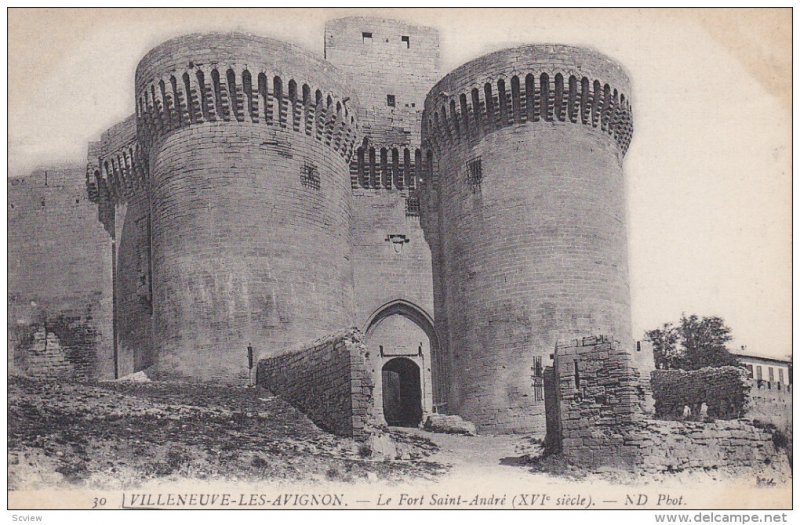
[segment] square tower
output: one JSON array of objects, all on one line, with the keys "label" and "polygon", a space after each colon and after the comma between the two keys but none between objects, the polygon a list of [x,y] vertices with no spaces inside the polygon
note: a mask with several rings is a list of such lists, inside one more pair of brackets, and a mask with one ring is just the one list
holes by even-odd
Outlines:
[{"label": "square tower", "polygon": [[421,118],[425,96],[429,90],[440,78],[439,38],[438,31],[434,28],[412,25],[401,21],[364,17],[348,17],[329,21],[325,27],[325,58],[341,70],[357,92],[360,103],[358,116],[362,131],[371,143],[381,145],[419,145]]}]

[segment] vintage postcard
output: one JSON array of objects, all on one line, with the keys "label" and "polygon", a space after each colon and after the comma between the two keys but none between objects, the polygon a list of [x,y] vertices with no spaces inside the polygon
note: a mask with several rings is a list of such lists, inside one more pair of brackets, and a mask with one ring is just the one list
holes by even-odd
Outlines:
[{"label": "vintage postcard", "polygon": [[[8,13],[7,349],[8,429],[8,506],[17,521],[30,521],[45,509],[647,509],[661,512],[762,509],[761,521],[785,521],[792,504],[791,154],[792,9],[184,9],[10,9]],[[727,521],[694,512],[693,521]]]}]

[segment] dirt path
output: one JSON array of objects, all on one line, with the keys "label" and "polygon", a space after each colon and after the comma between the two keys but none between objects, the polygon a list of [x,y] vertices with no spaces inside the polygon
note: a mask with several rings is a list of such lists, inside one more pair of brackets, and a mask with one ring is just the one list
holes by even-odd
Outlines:
[{"label": "dirt path", "polygon": [[393,428],[393,430],[423,437],[435,443],[440,448],[427,459],[452,466],[446,477],[477,480],[491,478],[500,478],[509,482],[513,481],[530,480],[531,474],[524,464],[523,459],[524,454],[537,455],[541,452],[540,447],[531,443],[531,436],[505,435],[483,435],[471,436],[428,432],[420,429],[404,428]]}]

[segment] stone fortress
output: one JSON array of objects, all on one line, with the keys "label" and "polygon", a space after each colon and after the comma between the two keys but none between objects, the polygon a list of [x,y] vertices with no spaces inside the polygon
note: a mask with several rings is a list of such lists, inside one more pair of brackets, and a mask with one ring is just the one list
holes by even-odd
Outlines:
[{"label": "stone fortress", "polygon": [[[557,340],[601,332],[631,342],[622,161],[632,135],[629,81],[620,66],[592,50],[540,44],[501,51],[465,64],[442,78],[436,29],[373,18],[344,18],[326,23],[323,59],[286,43],[245,34],[190,35],[169,40],[147,53],[136,68],[136,114],[108,130],[90,149],[85,183],[111,245],[100,259],[112,269],[113,335],[104,325],[89,375],[118,377],[146,368],[151,375],[220,381],[247,382],[247,346],[263,357],[351,326],[359,327],[372,354],[381,356],[392,381],[418,384],[423,412],[453,412],[496,432],[545,428],[541,370]],[[103,234],[85,217],[92,240]]]},{"label": "stone fortress", "polygon": [[[171,39],[147,53],[136,68],[135,113],[90,144],[87,168],[43,171],[9,185],[11,367],[32,375],[108,379],[144,370],[152,378],[238,383],[257,382],[290,399],[323,427],[357,437],[371,416],[393,425],[417,425],[429,413],[455,414],[474,423],[480,432],[562,432],[568,452],[573,415],[545,403],[586,403],[586,384],[594,385],[623,403],[623,422],[635,421],[633,406],[652,413],[649,387],[636,389],[636,378],[652,371],[652,354],[632,341],[623,164],[633,132],[630,82],[620,65],[593,50],[560,45],[529,45],[487,54],[441,76],[438,31],[393,20],[351,17],[326,23],[323,58],[278,40],[237,33],[191,35]],[[606,385],[599,362],[621,372],[619,384]]]}]

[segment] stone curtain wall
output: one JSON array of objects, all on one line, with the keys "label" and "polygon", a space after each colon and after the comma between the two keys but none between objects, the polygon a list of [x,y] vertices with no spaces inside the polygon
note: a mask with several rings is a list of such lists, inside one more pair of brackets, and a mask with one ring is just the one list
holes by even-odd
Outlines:
[{"label": "stone curtain wall", "polygon": [[654,370],[651,375],[651,380],[655,402],[656,416],[665,419],[684,418],[684,407],[689,406],[693,417],[700,416],[702,403],[707,404],[707,417],[718,419],[735,419],[747,413],[751,386],[746,370],[738,367],[727,366],[714,368],[710,367],[690,371],[678,370]]},{"label": "stone curtain wall", "polygon": [[99,141],[89,144],[87,159],[86,190],[90,199],[98,205],[98,218],[114,240],[114,282],[117,371],[119,377],[150,367],[155,361],[156,353],[152,338],[152,318],[153,310],[150,236],[151,226],[149,185],[143,153],[137,142],[136,114],[104,131]]},{"label": "stone curtain wall", "polygon": [[258,360],[256,382],[285,400],[303,412],[321,428],[332,433],[361,440],[366,439],[368,424],[373,414],[373,382],[367,366],[367,349],[362,343],[362,336],[357,330],[353,329],[319,339],[303,349],[291,351],[284,354]]},{"label": "stone curtain wall", "polygon": [[113,377],[112,278],[111,272],[112,240],[98,220],[98,211],[86,195],[84,167],[67,167],[35,171],[30,176],[8,179],[8,370],[35,376],[88,379]]},{"label": "stone curtain wall", "polygon": [[641,466],[647,470],[659,472],[672,472],[693,469],[768,469],[774,461],[774,468],[785,470],[786,480],[791,476],[785,456],[776,451],[770,434],[756,427],[748,420],[720,420],[708,423],[685,421],[669,421],[647,420],[638,431],[633,431],[628,439],[629,446],[635,446],[644,452]]},{"label": "stone curtain wall", "polygon": [[353,277],[356,291],[356,320],[359,327],[368,328],[363,324],[384,305],[398,299],[403,299],[415,305],[429,314],[433,314],[432,269],[431,254],[420,227],[418,217],[407,216],[405,199],[401,192],[388,191],[353,190]]},{"label": "stone curtain wall", "polygon": [[130,196],[125,203],[119,203],[114,206],[115,214],[116,268],[115,283],[118,369],[120,377],[150,367],[156,361],[156,347],[152,339],[152,315],[153,311],[150,237],[151,231],[150,203],[147,193],[140,191]]},{"label": "stone curtain wall", "polygon": [[786,390],[768,389],[764,386],[759,388],[754,380],[753,386],[750,392],[750,402],[747,414],[749,418],[774,425],[784,432],[792,432],[792,394],[791,390]]},{"label": "stone curtain wall", "polygon": [[[548,419],[547,449],[551,452],[561,451],[567,461],[591,469],[603,466],[655,472],[671,472],[692,469],[709,469],[731,471],[747,471],[748,475],[764,474],[773,477],[790,476],[789,465],[785,455],[776,450],[770,431],[760,428],[747,419],[721,420],[710,422],[656,420],[647,414],[647,391],[641,383],[646,380],[635,367],[639,360],[618,342],[600,336],[580,339],[557,345],[554,355],[553,378],[548,377],[549,369],[545,374],[545,390]],[[708,374],[689,374],[682,377],[684,387],[691,391],[695,386],[692,382],[708,379]],[[723,370],[721,374],[733,385],[737,384],[734,372]],[[727,392],[738,392],[734,387]]]}]

